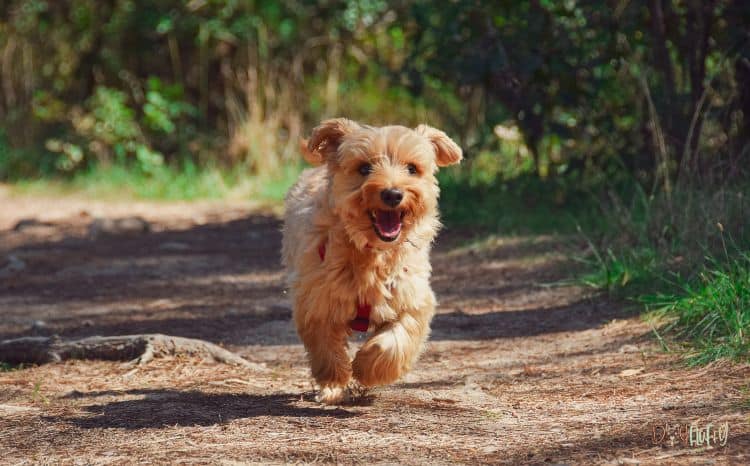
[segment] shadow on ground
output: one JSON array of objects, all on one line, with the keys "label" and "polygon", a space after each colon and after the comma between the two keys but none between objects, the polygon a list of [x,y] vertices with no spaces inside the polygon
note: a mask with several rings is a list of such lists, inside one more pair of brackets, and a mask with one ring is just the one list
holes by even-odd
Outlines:
[{"label": "shadow on ground", "polygon": [[[210,288],[219,293],[230,289],[211,279],[216,277],[257,273],[277,273],[281,271],[279,252],[281,244],[280,223],[275,217],[253,215],[246,218],[220,223],[194,226],[188,229],[153,232],[99,235],[94,237],[73,235],[50,241],[31,239],[19,247],[5,251],[0,247],[0,254],[13,255],[23,260],[27,267],[19,273],[6,278],[0,285],[0,291],[25,296],[35,303],[53,303],[82,300],[100,300],[110,297],[120,297],[127,292],[136,292],[146,300],[173,296],[172,291],[179,291],[181,295],[199,296]],[[0,245],[15,232],[0,232]],[[280,291],[283,285],[277,281],[272,288]],[[195,286],[195,278],[207,284]]]},{"label": "shadow on ground", "polygon": [[579,331],[598,327],[603,324],[617,318],[621,318],[632,314],[626,308],[617,306],[601,306],[596,302],[587,299],[568,305],[526,310],[495,311],[478,314],[469,314],[457,311],[435,315],[432,326],[431,340],[484,340],[500,338],[514,338],[561,332]]},{"label": "shadow on ground", "polygon": [[83,393],[77,392],[67,397],[74,398],[82,398],[139,396],[143,398],[115,401],[87,406],[82,409],[92,414],[88,416],[72,417],[63,416],[45,417],[45,421],[58,422],[66,422],[85,429],[108,428],[138,429],[145,428],[159,428],[169,426],[205,426],[224,423],[237,419],[245,419],[266,416],[298,418],[311,417],[321,417],[342,419],[358,415],[343,408],[307,407],[294,406],[300,399],[300,395],[286,394],[260,395],[247,394],[207,393],[199,391],[183,391],[164,389],[134,389],[136,390],[95,392]]},{"label": "shadow on ground", "polygon": [[[0,307],[8,310],[5,322],[0,323],[0,340],[30,335],[59,335],[65,337],[151,333],[164,333],[232,345],[297,344],[298,340],[287,322],[291,319],[279,257],[281,239],[279,219],[270,216],[252,215],[243,218],[174,230],[134,234],[88,236],[67,230],[65,222],[51,226],[64,232],[48,239],[17,237],[24,232],[0,230],[0,243],[14,234],[16,247],[0,252],[24,259],[27,268],[0,282]],[[561,240],[547,236],[535,241],[513,241],[486,246],[474,233],[451,229],[442,234],[433,255],[435,292],[447,308],[434,318],[432,340],[509,338],[594,328],[609,320],[627,315],[622,306],[600,306],[595,299],[556,306],[553,299],[516,308],[507,304],[510,297],[536,294],[535,282],[568,279],[571,271],[555,260],[524,266],[524,258],[555,254],[560,257]],[[480,304],[486,312],[467,314],[460,307],[462,301],[471,307]],[[38,319],[45,325],[31,326]]]},{"label": "shadow on ground", "polygon": [[[163,333],[175,336],[201,339],[227,345],[286,345],[300,343],[291,326],[291,310],[281,307],[268,314],[259,315],[249,312],[233,315],[222,314],[221,309],[203,306],[200,316],[177,318],[138,320],[124,320],[109,324],[104,322],[82,325],[78,319],[62,319],[56,323],[61,327],[53,333],[62,337],[79,338],[96,335],[107,336],[134,334]],[[569,305],[535,309],[506,311],[501,310],[475,314],[469,314],[459,311],[437,314],[432,321],[431,341],[454,340],[489,340],[501,338],[518,338],[560,332],[579,331],[598,327],[612,320],[630,315],[623,307],[600,307],[586,300]],[[0,340],[27,336],[30,332],[0,333]],[[43,333],[51,334],[49,330]]]}]

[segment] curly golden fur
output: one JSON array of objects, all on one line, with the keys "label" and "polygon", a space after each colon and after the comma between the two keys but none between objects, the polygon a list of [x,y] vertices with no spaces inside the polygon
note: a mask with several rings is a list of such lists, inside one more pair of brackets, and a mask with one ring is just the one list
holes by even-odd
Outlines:
[{"label": "curly golden fur", "polygon": [[[417,358],[428,335],[436,301],[429,283],[431,271],[429,259],[430,246],[440,226],[437,201],[439,190],[435,175],[438,167],[458,163],[462,158],[461,149],[443,132],[425,125],[412,129],[401,126],[371,127],[341,118],[324,121],[314,129],[303,151],[305,159],[317,167],[305,170],[287,195],[282,252],[292,295],[296,329],[307,351],[313,376],[320,387],[319,400],[333,405],[346,398],[346,388],[353,378],[364,386],[388,384],[400,378]],[[351,361],[348,351],[349,326],[362,302],[371,305],[369,337]],[[326,248],[321,258],[320,247]]]}]

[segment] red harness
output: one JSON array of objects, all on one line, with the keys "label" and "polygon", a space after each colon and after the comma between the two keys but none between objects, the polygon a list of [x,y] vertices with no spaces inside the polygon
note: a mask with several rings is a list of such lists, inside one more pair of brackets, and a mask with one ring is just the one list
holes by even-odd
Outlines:
[{"label": "red harness", "polygon": [[[357,304],[357,313],[355,319],[351,321],[349,325],[353,330],[361,332],[367,332],[369,325],[369,320],[371,311],[372,309],[370,304]],[[318,253],[321,261],[324,261],[326,253],[326,242],[319,244]]]}]

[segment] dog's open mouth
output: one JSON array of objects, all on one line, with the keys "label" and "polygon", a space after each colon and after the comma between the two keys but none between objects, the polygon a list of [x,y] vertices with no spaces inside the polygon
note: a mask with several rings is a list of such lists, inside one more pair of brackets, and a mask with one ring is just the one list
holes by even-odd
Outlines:
[{"label": "dog's open mouth", "polygon": [[389,242],[396,240],[401,232],[402,226],[402,221],[405,215],[405,211],[401,210],[391,210],[375,209],[370,211],[370,217],[372,221],[375,232],[382,241]]}]

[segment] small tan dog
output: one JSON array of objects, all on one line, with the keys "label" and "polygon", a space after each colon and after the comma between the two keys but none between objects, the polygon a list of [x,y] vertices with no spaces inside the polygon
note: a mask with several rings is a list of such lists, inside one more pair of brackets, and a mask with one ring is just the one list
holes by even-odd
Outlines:
[{"label": "small tan dog", "polygon": [[[431,268],[429,260],[430,246],[440,226],[437,202],[439,191],[435,174],[438,168],[460,162],[463,152],[445,133],[423,124],[413,130],[402,126],[371,127],[340,118],[324,121],[314,129],[303,152],[306,160],[317,167],[305,170],[287,195],[282,251],[283,261],[288,271],[297,331],[308,353],[313,377],[320,386],[319,401],[333,405],[344,400],[352,376],[365,387],[392,383],[405,373],[418,356],[429,333],[429,325],[435,310],[436,300],[429,283]],[[349,355],[347,340],[353,329],[364,332],[373,330],[352,361]]]}]

